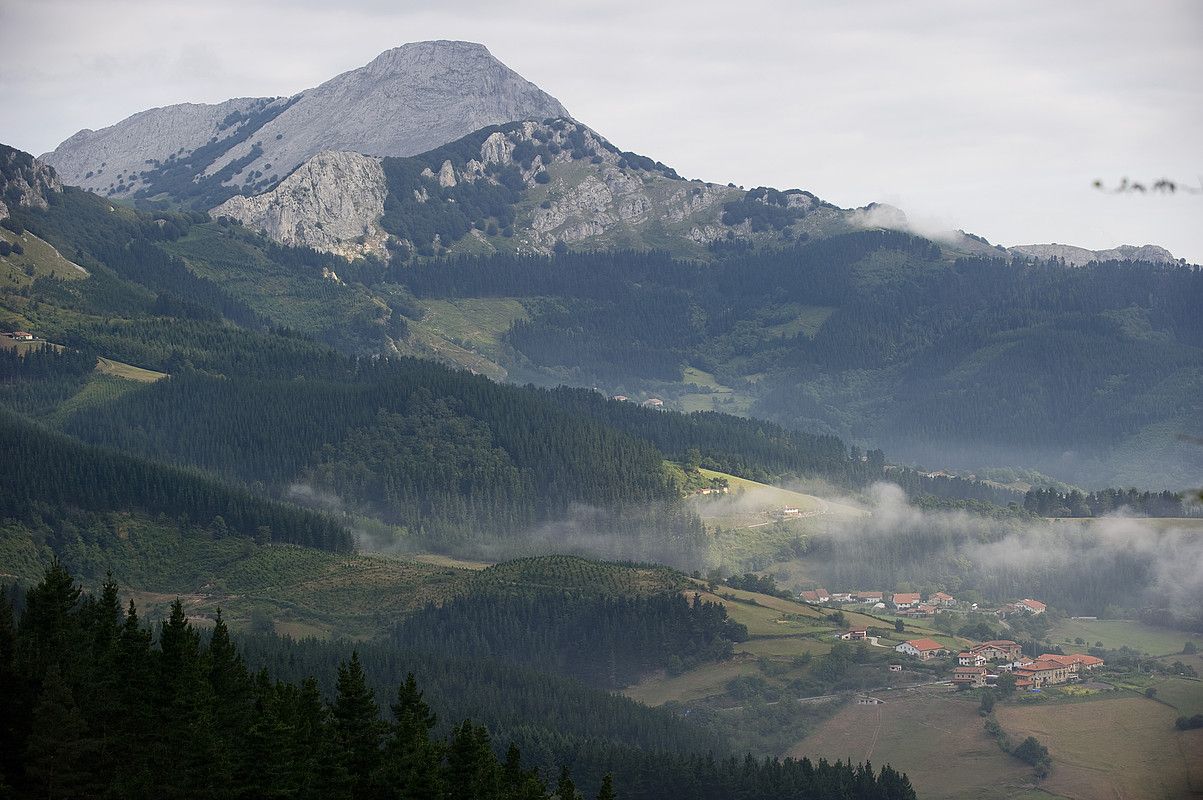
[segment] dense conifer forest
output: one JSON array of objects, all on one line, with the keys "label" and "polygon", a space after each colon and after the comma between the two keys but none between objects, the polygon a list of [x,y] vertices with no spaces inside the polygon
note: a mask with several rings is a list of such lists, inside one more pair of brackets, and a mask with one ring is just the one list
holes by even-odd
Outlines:
[{"label": "dense conifer forest", "polygon": [[[142,623],[132,601],[123,612],[118,586],[108,581],[97,595],[84,594],[67,571],[56,563],[36,586],[18,596],[16,617],[7,590],[0,592],[0,681],[0,790],[19,798],[121,797],[126,798],[269,797],[374,798],[582,798],[567,763],[550,780],[524,762],[519,745],[495,742],[486,728],[469,720],[454,723],[446,736],[431,733],[438,721],[412,673],[391,686],[385,703],[379,701],[356,651],[340,658],[330,692],[324,693],[312,674],[291,682],[262,669],[251,671],[220,617],[205,635],[192,626],[179,600],[156,631]],[[878,773],[867,765],[787,760],[753,760],[632,750],[623,753],[622,774],[592,777],[590,769],[606,759],[606,749],[600,746],[581,759],[581,774],[590,773],[588,796],[602,798],[715,797],[907,800],[915,795],[906,777],[887,766]]]},{"label": "dense conifer forest", "polygon": [[748,630],[742,625],[729,620],[724,606],[674,594],[629,598],[603,596],[585,599],[569,594],[538,592],[528,596],[475,594],[438,605],[431,604],[396,626],[395,641],[406,649],[456,653],[462,657],[529,665],[575,677],[589,684],[614,690],[638,681],[642,676],[662,668],[676,674],[704,662],[730,657],[732,642],[746,640]]},{"label": "dense conifer forest", "polygon": [[[1203,360],[1203,333],[1196,310],[1203,301],[1203,273],[1190,266],[1113,262],[1073,268],[1057,263],[965,257],[949,260],[930,241],[898,232],[865,231],[767,252],[736,253],[709,264],[678,261],[663,253],[565,253],[552,259],[499,256],[414,265],[394,275],[420,297],[528,297],[532,315],[513,324],[506,340],[527,360],[531,378],[554,381],[565,376],[615,387],[674,393],[686,388],[685,366],[707,371],[719,383],[752,398],[751,413],[798,428],[872,439],[922,460],[966,462],[966,451],[976,449],[978,460],[1031,464],[1066,471],[1055,459],[1070,449],[1085,457],[1079,475],[1088,475],[1086,463],[1117,441],[1139,436],[1171,409],[1187,429],[1200,417],[1198,373]],[[856,392],[840,390],[840,380],[854,381]]]}]

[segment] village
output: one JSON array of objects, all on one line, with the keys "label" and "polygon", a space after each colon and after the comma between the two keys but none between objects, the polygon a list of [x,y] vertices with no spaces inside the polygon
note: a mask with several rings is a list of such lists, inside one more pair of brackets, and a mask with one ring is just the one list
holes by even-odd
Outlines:
[{"label": "village", "polygon": [[[1020,644],[1012,640],[995,639],[978,643],[955,652],[956,664],[951,673],[951,683],[956,687],[979,688],[998,685],[1001,680],[1012,683],[1016,690],[1038,691],[1045,686],[1079,682],[1091,671],[1104,664],[1103,658],[1085,654],[1044,653],[1031,657],[1025,654]],[[930,617],[961,607],[956,598],[942,591],[933,592],[924,599],[920,593],[911,592],[887,594],[879,591],[831,592],[820,588],[799,592],[799,599],[811,604],[837,606],[850,603],[865,606],[876,611],[887,611],[900,619]],[[895,652],[922,662],[936,662],[942,659],[952,659],[955,651],[944,643],[925,637],[905,641],[893,646]],[[1039,600],[1025,598],[991,610],[1000,619],[1021,615],[1039,616],[1047,611],[1047,605]],[[881,647],[867,628],[856,628],[836,634],[836,638],[848,641],[867,641]],[[982,612],[976,603],[964,604],[964,611]],[[893,672],[902,672],[903,663],[891,663],[888,668]]]}]

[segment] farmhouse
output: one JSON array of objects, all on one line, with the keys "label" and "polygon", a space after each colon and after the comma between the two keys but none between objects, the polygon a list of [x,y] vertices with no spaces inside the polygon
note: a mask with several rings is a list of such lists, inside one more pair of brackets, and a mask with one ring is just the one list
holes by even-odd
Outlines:
[{"label": "farmhouse", "polygon": [[891,598],[892,603],[899,609],[910,608],[920,603],[920,593],[894,593]]},{"label": "farmhouse", "polygon": [[617,394],[619,395],[614,395],[611,399],[616,401],[625,402],[629,399],[627,395]]},{"label": "farmhouse", "polygon": [[987,661],[986,657],[980,653],[976,653],[972,651],[965,651],[958,654],[958,665],[965,667],[983,667]]},{"label": "farmhouse", "polygon": [[663,409],[664,404],[662,400],[658,398],[650,398],[641,404],[643,407],[657,409]]},{"label": "farmhouse", "polygon": [[7,335],[12,339],[18,341],[31,341],[35,339],[35,336],[31,333],[23,331],[15,331]]},{"label": "farmhouse", "polygon": [[884,703],[883,699],[867,696],[861,696],[856,699],[856,703],[860,705],[879,705]]},{"label": "farmhouse", "polygon": [[844,592],[836,592],[831,595],[830,599],[835,602],[851,602],[854,597],[854,593]]},{"label": "farmhouse", "polygon": [[893,664],[889,664],[889,672],[902,672],[902,664],[897,664],[891,663]]},{"label": "farmhouse", "polygon": [[928,603],[943,607],[950,607],[955,605],[956,601],[954,597],[941,591],[928,596]]},{"label": "farmhouse", "polygon": [[1015,603],[1016,608],[1027,613],[1035,615],[1046,612],[1047,607],[1043,602],[1032,599],[1024,599]]},{"label": "farmhouse", "polygon": [[1071,674],[1079,674],[1086,671],[1092,670],[1105,663],[1103,659],[1084,654],[1071,654],[1067,655],[1051,654],[1040,655],[1040,660],[1056,662],[1065,666]]},{"label": "farmhouse", "polygon": [[916,616],[933,616],[941,611],[939,607],[926,603],[921,603],[913,609]]},{"label": "farmhouse", "polygon": [[952,683],[959,686],[980,687],[986,685],[987,670],[983,667],[979,666],[959,666],[953,669]]},{"label": "farmhouse", "polygon": [[815,590],[808,590],[800,592],[800,596],[805,602],[812,603],[822,603],[827,602],[832,599],[830,594],[823,587]]},{"label": "farmhouse", "polygon": [[853,629],[839,635],[839,638],[843,640],[851,640],[855,641],[868,639],[867,629]]},{"label": "farmhouse", "polygon": [[971,652],[982,655],[987,661],[996,661],[1000,660],[1013,661],[1019,658],[1022,654],[1022,647],[1017,643],[1010,640],[991,640],[970,648]]},{"label": "farmhouse", "polygon": [[948,654],[948,649],[940,643],[928,638],[922,638],[901,643],[894,648],[898,652],[917,657],[924,661]]},{"label": "farmhouse", "polygon": [[801,509],[797,507],[785,506],[779,512],[782,517],[798,517],[801,513]]},{"label": "farmhouse", "polygon": [[883,593],[879,591],[870,591],[867,590],[855,592],[855,598],[862,602],[871,604],[881,602],[883,598]]},{"label": "farmhouse", "polygon": [[1070,668],[1063,664],[1043,657],[1031,663],[1017,667],[1013,670],[1016,677],[1016,688],[1039,688],[1043,686],[1065,683],[1071,675]]}]

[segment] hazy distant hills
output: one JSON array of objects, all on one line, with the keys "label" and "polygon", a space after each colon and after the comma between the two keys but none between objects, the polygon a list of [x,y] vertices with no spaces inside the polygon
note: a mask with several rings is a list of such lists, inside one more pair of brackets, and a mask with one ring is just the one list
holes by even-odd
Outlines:
[{"label": "hazy distant hills", "polygon": [[1094,250],[1062,244],[1034,244],[1011,246],[1008,251],[1021,255],[1041,259],[1057,258],[1072,266],[1081,266],[1093,261],[1139,261],[1155,263],[1171,263],[1178,261],[1171,252],[1162,247],[1154,245],[1135,246],[1127,245],[1101,250]]}]

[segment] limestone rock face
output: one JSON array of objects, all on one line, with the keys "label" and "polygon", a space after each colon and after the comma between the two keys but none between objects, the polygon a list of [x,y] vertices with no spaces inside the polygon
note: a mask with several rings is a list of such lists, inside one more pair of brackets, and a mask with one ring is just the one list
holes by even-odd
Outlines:
[{"label": "limestone rock face", "polygon": [[6,201],[18,206],[44,209],[48,207],[47,194],[62,192],[62,183],[52,168],[27,153],[5,145],[0,145],[0,199],[0,219],[7,217],[10,212]]},{"label": "limestone rock face", "polygon": [[308,160],[270,192],[252,197],[236,196],[211,211],[214,217],[229,216],[285,245],[304,246],[350,258],[371,254],[387,258],[386,235],[378,226],[387,192],[385,176],[379,159],[350,152],[322,152]]},{"label": "limestone rock face", "polygon": [[214,105],[186,104],[148,110],[100,131],[81,130],[44,157],[69,183],[106,194],[127,194],[141,186],[140,173],[177,156],[206,147],[199,174],[212,175],[236,160],[241,169],[226,182],[232,186],[252,174],[285,176],[309,158],[325,150],[343,150],[378,156],[403,156],[420,154],[487,126],[516,121],[569,116],[564,106],[494,58],[483,45],[455,40],[412,43],[384,52],[366,66],[347,72],[290,98],[241,98]]},{"label": "limestone rock face", "polygon": [[1125,245],[1103,250],[1091,250],[1079,247],[1054,243],[1046,244],[1019,245],[1008,248],[1009,252],[1040,259],[1058,258],[1073,266],[1082,266],[1093,261],[1124,260],[1144,261],[1156,263],[1173,263],[1177,261],[1171,252],[1162,247],[1154,245],[1135,246]]}]

